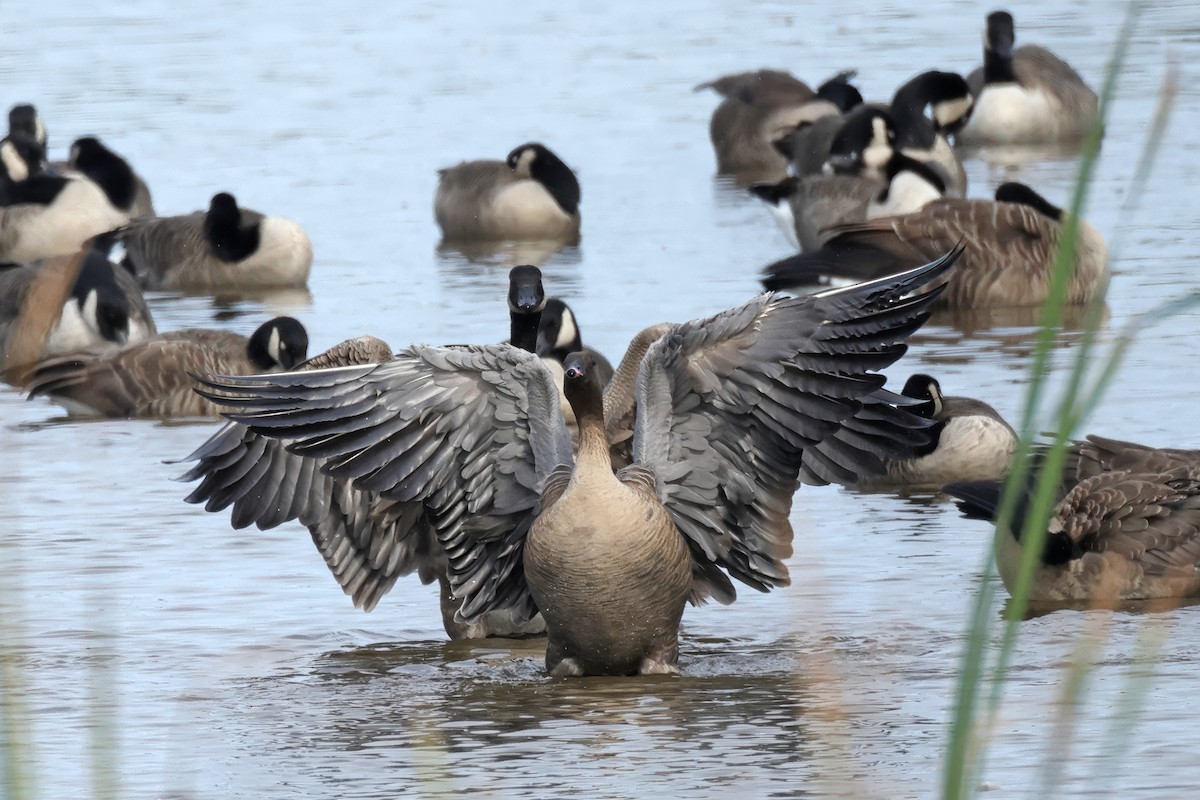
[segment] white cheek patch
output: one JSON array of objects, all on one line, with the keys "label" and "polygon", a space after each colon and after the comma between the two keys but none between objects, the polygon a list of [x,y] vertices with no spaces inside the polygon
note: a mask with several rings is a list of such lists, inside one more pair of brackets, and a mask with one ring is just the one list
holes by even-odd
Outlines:
[{"label": "white cheek patch", "polygon": [[35,140],[44,147],[47,140],[47,136],[45,128],[40,115],[35,115]]},{"label": "white cheek patch", "polygon": [[893,149],[888,140],[886,123],[881,119],[872,120],[873,134],[871,142],[863,152],[862,157],[864,166],[869,169],[882,171],[893,154]]},{"label": "white cheek patch", "polygon": [[4,142],[0,147],[0,159],[3,163],[5,169],[12,181],[19,182],[26,180],[29,176],[29,170],[24,160],[17,151],[15,146],[10,142]]},{"label": "white cheek patch", "polygon": [[529,175],[531,170],[532,164],[536,157],[536,152],[530,148],[522,151],[519,155],[516,162],[515,171],[523,175]]},{"label": "white cheek patch", "polygon": [[555,343],[555,348],[558,349],[566,347],[574,342],[578,333],[573,314],[569,308],[564,308],[559,333]]},{"label": "white cheek patch", "polygon": [[938,128],[946,128],[966,116],[972,105],[973,100],[969,96],[945,101],[935,104],[933,111],[934,120]]},{"label": "white cheek patch", "polygon": [[282,364],[281,351],[281,343],[279,330],[276,326],[272,328],[267,348],[268,353],[273,360],[278,364]]}]

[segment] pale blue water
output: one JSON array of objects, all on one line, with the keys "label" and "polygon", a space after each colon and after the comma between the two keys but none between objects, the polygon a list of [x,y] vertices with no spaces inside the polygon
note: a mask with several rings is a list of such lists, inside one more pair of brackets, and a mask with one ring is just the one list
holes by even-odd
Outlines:
[{"label": "pale blue water", "polygon": [[[244,532],[183,502],[176,468],[161,463],[189,452],[213,426],[118,422],[52,424],[57,408],[0,390],[5,516],[0,558],[4,650],[22,669],[0,675],[5,697],[20,697],[29,719],[19,738],[36,797],[85,797],[92,791],[91,727],[114,737],[118,796],[219,798],[455,796],[934,797],[969,601],[989,538],[987,527],[961,520],[950,505],[805,487],[796,500],[792,587],[686,614],[681,680],[546,680],[537,643],[491,647],[445,643],[432,589],[402,582],[370,617],[352,609],[300,527]],[[299,315],[318,348],[366,331],[392,341],[493,341],[505,336],[503,255],[483,266],[439,250],[431,207],[437,169],[465,158],[501,157],[522,141],[544,140],[577,170],[583,187],[584,241],[546,264],[547,286],[573,303],[588,341],[614,358],[641,326],[716,312],[756,293],[758,268],[788,251],[767,212],[715,181],[706,123],[717,100],[690,87],[721,74],[763,66],[788,67],[811,82],[854,66],[867,96],[887,96],[901,80],[929,66],[967,70],[978,63],[985,4],[936,2],[914,10],[899,4],[820,10],[789,3],[424,4],[212,3],[192,8],[158,1],[102,5],[63,0],[5,8],[0,71],[7,103],[37,102],[57,156],[77,136],[95,132],[128,157],[151,185],[160,214],[201,209],[215,191],[232,190],[245,205],[298,219],[312,235],[316,254],[310,293],[263,302],[157,297],[153,306],[162,329],[202,324],[252,330],[269,312]],[[995,798],[1036,796],[1043,762],[1065,742],[1066,785],[1055,796],[1186,797],[1200,784],[1192,711],[1198,646],[1195,608],[1158,616],[1058,613],[1025,623],[984,776]],[[1119,250],[1109,301],[1112,331],[1197,284],[1198,97],[1192,66],[1200,59],[1200,27],[1192,5],[1159,3],[1145,12],[1117,91],[1088,215]],[[1146,328],[1088,430],[1158,444],[1194,445],[1196,313]],[[932,324],[893,374],[934,371],[948,392],[975,395],[1017,418],[1030,329],[1013,325],[967,334]],[[1082,10],[1016,9],[1019,40],[1049,44],[1098,85],[1124,10],[1106,2]],[[1183,78],[1158,168],[1134,215],[1121,208],[1168,59],[1180,63]],[[1075,730],[1064,736],[1052,720],[1076,633],[1109,625]],[[1114,768],[1103,758],[1144,637],[1165,628],[1124,765]],[[1014,172],[970,161],[971,195],[982,196],[1012,173],[1064,203],[1075,172],[1071,162],[1033,163]]]}]

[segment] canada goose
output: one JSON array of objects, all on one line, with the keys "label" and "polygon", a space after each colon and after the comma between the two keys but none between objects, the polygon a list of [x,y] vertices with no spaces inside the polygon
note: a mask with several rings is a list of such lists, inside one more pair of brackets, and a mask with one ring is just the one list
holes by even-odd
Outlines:
[{"label": "canada goose", "polygon": [[132,217],[153,216],[154,210],[148,187],[142,179],[135,173],[126,160],[108,148],[95,137],[77,138],[70,148],[67,166],[85,175],[100,187],[114,206]]},{"label": "canada goose", "polygon": [[147,289],[175,291],[207,291],[301,287],[306,285],[313,258],[311,242],[301,227],[288,218],[266,216],[256,211],[240,207],[233,195],[222,192],[212,197],[208,211],[179,216],[135,219],[120,232],[119,237],[125,248],[125,262]]},{"label": "canada goose", "polygon": [[[1007,183],[997,189],[995,201],[946,198],[928,203],[920,211],[839,227],[819,250],[787,258],[767,267],[764,285],[769,289],[793,288],[799,290],[844,281],[863,281],[927,260],[927,255],[962,242],[966,250],[960,264],[948,278],[948,287],[937,303],[942,308],[973,308],[1040,305],[1045,300],[1066,213],[1023,184]],[[1079,218],[1074,270],[1068,284],[1067,303],[1083,304],[1104,293],[1107,284],[1108,268],[1107,247],[1101,234],[1085,220]]]},{"label": "canada goose", "polygon": [[541,316],[537,333],[536,353],[540,356],[553,359],[560,365],[565,364],[566,357],[571,353],[586,350],[594,355],[602,382],[606,385],[613,375],[613,367],[604,356],[591,348],[585,348],[582,342],[581,332],[574,313],[565,302],[557,298],[547,298]]},{"label": "canada goose", "polygon": [[243,375],[291,369],[305,359],[308,343],[307,333],[301,323],[290,317],[277,317],[260,326],[249,338],[232,332],[206,329],[184,329],[164,333],[104,354],[85,352],[57,356],[43,361],[34,369],[28,386],[30,398],[44,395],[74,416],[169,418],[218,415],[216,405],[193,392],[191,375],[213,372]]},{"label": "canada goose", "polygon": [[[265,530],[296,518],[306,526],[335,579],[357,607],[370,612],[400,577],[416,572],[423,583],[439,582],[441,616],[450,639],[538,636],[545,631],[540,617],[517,621],[510,610],[500,609],[468,622],[454,619],[462,601],[451,593],[446,557],[422,504],[392,501],[352,486],[349,480],[334,477],[318,467],[324,462],[290,453],[280,441],[264,437],[237,423],[229,423],[186,460],[198,462],[181,480],[204,480],[186,499],[216,513],[232,505],[231,523],[238,529],[253,524]],[[511,344],[532,354],[536,343],[539,319],[546,300],[539,269],[525,264],[510,270],[508,297]],[[389,345],[372,337],[361,337],[342,343],[300,365],[297,369],[310,370],[392,361]]]},{"label": "canada goose", "polygon": [[138,286],[126,271],[113,264],[99,251],[90,248],[72,256],[62,256],[21,265],[0,266],[0,370],[7,381],[19,385],[24,382],[26,369],[42,358],[83,349],[98,350],[115,348],[128,343],[142,341],[156,332],[154,321]]},{"label": "canada goose", "polygon": [[439,182],[434,203],[435,217],[445,240],[559,240],[573,242],[579,239],[581,190],[576,176],[562,160],[542,144],[526,143],[512,150],[504,161],[484,160],[465,162],[439,170]]},{"label": "canada goose", "polygon": [[957,141],[964,145],[1035,145],[1082,139],[1098,121],[1098,97],[1071,66],[1043,47],[1028,44],[1014,49],[1015,33],[1012,15],[1003,10],[988,15],[984,38],[984,64],[969,75],[967,80],[976,98],[976,106],[971,118],[957,135]]},{"label": "canada goose", "polygon": [[750,187],[751,192],[767,202],[780,225],[803,253],[818,249],[836,226],[894,214],[915,211],[944,194],[945,186],[940,174],[927,163],[913,158],[894,148],[896,130],[889,112],[876,106],[862,106],[849,114],[829,148],[826,173],[790,178],[777,184],[756,184]]},{"label": "canada goose", "polygon": [[113,205],[97,184],[81,174],[58,175],[48,172],[39,145],[23,136],[9,136],[0,141],[0,226],[0,262],[19,263],[60,255],[74,255],[89,238],[114,229],[126,223],[130,217]]},{"label": "canada goose", "polygon": [[577,459],[558,408],[558,392],[540,359],[510,346],[409,347],[385,364],[250,378],[208,378],[206,392],[234,410],[227,416],[269,437],[288,440],[290,453],[322,461],[321,470],[385,501],[422,503],[449,558],[451,585],[463,601],[458,615],[466,621],[493,608],[511,609],[522,619],[542,611],[548,632],[547,669],[557,675],[677,672],[678,627],[685,604],[711,597],[726,603],[736,598],[730,576],[762,591],[788,583],[786,559],[791,553],[790,503],[799,479],[819,482],[832,471],[854,478],[877,463],[879,448],[897,450],[925,426],[923,421],[889,405],[890,413],[859,413],[881,397],[882,377],[869,372],[890,365],[904,351],[899,343],[921,324],[937,291],[919,291],[953,262],[953,253],[927,266],[865,285],[799,298],[766,295],[707,319],[669,326],[639,361],[634,466],[613,474],[600,384],[592,356],[575,353],[567,359],[567,395],[581,426]]},{"label": "canada goose", "polygon": [[[733,175],[741,184],[779,181],[787,176],[787,161],[774,146],[775,141],[789,136],[794,131],[827,116],[839,115],[843,109],[836,102],[853,102],[845,88],[846,76],[837,76],[816,92],[786,72],[762,70],[758,72],[731,75],[697,86],[696,90],[712,88],[722,95],[723,99],[714,111],[710,123],[710,136],[717,158],[718,174]],[[831,99],[821,95],[822,89]]]},{"label": "canada goose", "polygon": [[928,445],[917,448],[915,458],[886,461],[884,475],[866,480],[867,485],[905,486],[915,488],[938,488],[953,481],[972,480],[1001,480],[1010,468],[1017,443],[1017,434],[996,410],[984,402],[970,398],[944,395],[938,380],[926,374],[913,374],[900,393],[906,397],[922,401],[919,405],[907,407],[909,411],[934,421]]},{"label": "canada goose", "polygon": [[895,133],[894,145],[910,157],[928,163],[937,171],[949,197],[963,197],[967,191],[966,175],[961,163],[946,139],[947,134],[958,129],[971,111],[972,99],[965,80],[955,73],[927,71],[910,79],[897,89],[890,104],[873,103],[851,107],[844,115],[823,117],[777,141],[774,146],[788,159],[793,175],[800,177],[822,173],[831,153],[833,144],[845,125],[853,123],[854,115],[886,114]]},{"label": "canada goose", "polygon": [[[1069,487],[1054,507],[1029,595],[1034,605],[1070,602],[1109,605],[1123,601],[1193,597],[1200,594],[1200,465],[1193,461],[1164,469],[1099,470]],[[1018,500],[1009,529],[996,531],[996,562],[1003,581],[1010,592],[1017,578],[1023,550],[1022,539],[1033,480]],[[959,507],[967,517],[996,520],[1003,486],[994,480],[950,483],[942,489],[960,502]]]},{"label": "canada goose", "polygon": [[35,107],[31,104],[18,104],[11,107],[8,115],[9,125],[8,137],[12,138],[23,137],[35,143],[40,151],[40,159],[45,160],[47,151],[47,135],[45,127]]}]

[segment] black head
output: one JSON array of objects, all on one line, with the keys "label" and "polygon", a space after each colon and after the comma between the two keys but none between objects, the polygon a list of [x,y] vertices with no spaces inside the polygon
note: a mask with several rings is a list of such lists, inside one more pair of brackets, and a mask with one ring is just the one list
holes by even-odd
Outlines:
[{"label": "black head", "polygon": [[578,213],[581,196],[580,186],[572,170],[551,151],[540,143],[526,143],[512,150],[506,158],[506,164],[520,176],[532,178],[542,184],[566,213],[572,215]]},{"label": "black head", "polygon": [[125,160],[102,144],[98,138],[89,136],[77,139],[71,146],[68,159],[70,166],[84,174],[100,186],[115,207],[127,211],[132,207],[136,194],[136,181],[132,169]]},{"label": "black head", "polygon": [[247,347],[247,353],[252,363],[265,371],[290,370],[307,357],[308,339],[306,330],[299,321],[291,317],[281,316],[268,321],[262,325],[252,334]]},{"label": "black head", "polygon": [[125,343],[129,339],[131,307],[128,296],[117,282],[114,272],[115,267],[101,250],[90,249],[85,256],[71,291],[71,297],[79,307],[81,314],[102,338],[108,341],[119,344]]},{"label": "black head", "polygon": [[595,355],[586,351],[569,353],[564,362],[564,383],[563,390],[578,420],[582,423],[585,418],[598,418],[603,424],[603,384]]},{"label": "black head", "polygon": [[1041,195],[1025,184],[1018,182],[1007,182],[1002,184],[996,189],[995,196],[996,201],[1026,205],[1041,214],[1055,221],[1062,221],[1063,213],[1061,208],[1053,205]]},{"label": "black head", "polygon": [[939,382],[934,378],[926,374],[914,374],[907,381],[901,393],[904,397],[925,401],[910,408],[912,412],[929,419],[934,419],[942,412],[943,396]]},{"label": "black head", "polygon": [[831,102],[843,112],[847,112],[863,103],[863,98],[860,92],[849,82],[858,74],[853,69],[838,74],[826,81],[818,87],[817,94],[821,98]]},{"label": "black head", "polygon": [[232,263],[244,260],[258,249],[260,238],[260,225],[255,222],[243,222],[242,214],[234,197],[227,193],[218,193],[212,197],[204,224],[204,234],[212,252],[219,259]]},{"label": "black head", "polygon": [[[897,89],[892,102],[893,113],[900,117],[908,118],[925,117],[928,108],[935,130],[952,134],[965,124],[973,107],[973,97],[966,81],[959,73],[931,70],[915,76]],[[923,146],[931,146],[931,142]]]},{"label": "black head", "polygon": [[836,173],[857,174],[866,169],[881,172],[891,157],[896,137],[896,130],[891,116],[887,111],[875,106],[861,106],[848,114],[845,121],[832,142],[826,165]]},{"label": "black head", "polygon": [[580,332],[573,313],[567,304],[558,298],[548,298],[545,303],[538,329],[536,352],[542,356],[552,356],[563,360],[572,352],[581,350],[583,346]]},{"label": "black head", "polygon": [[523,265],[512,268],[510,272],[509,279],[508,301],[510,312],[528,314],[542,311],[545,306],[546,302],[541,273],[537,267],[529,265]]},{"label": "black head", "polygon": [[1008,11],[997,11],[988,15],[985,32],[985,53],[990,52],[1003,59],[1009,60],[1012,58],[1015,41],[1015,29],[1013,17]]},{"label": "black head", "polygon": [[13,106],[9,112],[9,135],[22,136],[36,143],[41,149],[42,158],[44,158],[47,139],[45,127],[35,107],[31,104],[19,104]]},{"label": "black head", "polygon": [[746,188],[752,195],[772,205],[777,205],[794,195],[799,185],[799,179],[795,176],[790,176],[781,181],[774,183],[754,183]]}]

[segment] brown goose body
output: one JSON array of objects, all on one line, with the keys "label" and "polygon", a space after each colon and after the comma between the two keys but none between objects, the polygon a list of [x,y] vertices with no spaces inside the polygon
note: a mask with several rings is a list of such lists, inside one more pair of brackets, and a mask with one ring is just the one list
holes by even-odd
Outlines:
[{"label": "brown goose body", "polygon": [[772,143],[789,135],[797,129],[828,116],[841,114],[838,106],[822,98],[805,83],[786,72],[774,70],[761,70],[725,76],[698,86],[697,90],[710,88],[722,95],[722,100],[712,114],[709,130],[717,161],[718,174],[734,176],[739,183],[776,182],[787,177],[787,160]]},{"label": "brown goose body", "polygon": [[547,240],[575,242],[580,235],[579,189],[577,180],[566,165],[543,146],[532,144],[516,148],[506,161],[492,160],[465,161],[455,166],[439,170],[439,181],[434,202],[435,217],[446,241]]},{"label": "brown goose body", "polygon": [[923,402],[910,410],[933,421],[930,443],[917,451],[914,458],[886,461],[884,474],[867,482],[868,486],[897,486],[935,489],[956,481],[1001,481],[1011,467],[1018,440],[1016,432],[991,405],[973,398],[944,395],[937,380],[927,375],[918,374],[911,377],[902,391],[903,395]]},{"label": "brown goose body", "polygon": [[1012,64],[1016,82],[984,83],[984,67],[977,68],[966,78],[977,100],[972,116],[958,135],[957,141],[964,145],[1032,145],[1081,140],[1095,125],[1099,115],[1098,96],[1069,64],[1044,47],[1024,44],[1014,50]]},{"label": "brown goose body", "polygon": [[304,358],[308,340],[298,321],[280,317],[262,326],[253,338],[231,332],[205,329],[185,329],[164,333],[110,352],[69,354],[45,360],[35,368],[28,385],[30,397],[45,395],[76,416],[168,418],[173,417],[217,416],[221,411],[213,402],[193,392],[192,375],[211,373],[246,375],[289,369]]},{"label": "brown goose body", "polygon": [[[1200,452],[1181,450],[1163,450],[1094,436],[1071,447],[1058,501],[1051,514],[1043,550],[1036,568],[1030,600],[1035,604],[1082,603],[1105,605],[1134,600],[1157,600],[1200,596]],[[1015,582],[1024,547],[1021,537],[1028,500],[1027,493],[1019,498],[1016,513],[1009,529],[996,531],[996,559],[1001,576],[1010,591]],[[1002,489],[998,482],[967,482],[951,483],[943,489],[958,500],[961,509],[968,517],[995,519]]]},{"label": "brown goose body", "polygon": [[[1063,223],[1024,203],[945,198],[931,202],[915,212],[835,228],[831,237],[820,250],[785,259],[767,267],[767,288],[816,287],[838,282],[867,280],[928,259],[928,254],[940,252],[961,242],[965,249],[959,266],[947,279],[946,290],[939,299],[939,308],[978,308],[1040,305],[1047,298],[1055,256],[1064,230]],[[1101,295],[1106,288],[1109,271],[1107,247],[1101,234],[1085,220],[1079,219],[1074,269],[1069,280],[1066,303],[1082,305]]]},{"label": "brown goose body", "polygon": [[[691,590],[691,557],[684,539],[657,495],[653,474],[634,466],[614,475],[604,423],[600,378],[595,372],[596,359],[587,357],[587,377],[572,377],[581,370],[569,359],[566,366],[567,392],[579,424],[579,446],[575,467],[553,474],[542,497],[542,506],[530,530],[523,555],[530,593],[546,621],[548,640],[546,667],[553,675],[611,674],[620,675],[675,671],[678,654],[677,630]],[[629,619],[639,620],[635,627],[624,623]]]},{"label": "brown goose body", "polygon": [[299,224],[289,219],[264,215],[259,212],[237,206],[231,195],[218,195],[212,199],[228,198],[229,210],[237,216],[237,235],[248,237],[253,243],[234,253],[219,252],[206,232],[206,222],[213,209],[178,216],[135,219],[121,231],[120,237],[126,251],[126,263],[146,288],[156,290],[206,292],[241,289],[267,289],[305,286],[311,269],[313,254],[311,242]]}]

